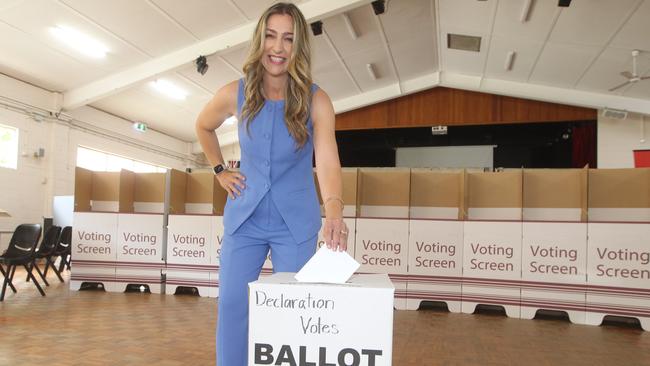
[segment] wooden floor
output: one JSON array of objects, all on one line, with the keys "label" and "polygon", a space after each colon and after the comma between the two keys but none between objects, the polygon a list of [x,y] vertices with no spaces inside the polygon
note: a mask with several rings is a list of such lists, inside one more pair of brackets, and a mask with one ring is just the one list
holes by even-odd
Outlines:
[{"label": "wooden floor", "polygon": [[[0,365],[158,365],[214,365],[215,349],[216,300],[189,295],[157,295],[146,293],[107,293],[97,290],[73,292],[53,277],[43,299],[32,284],[23,282],[24,272],[16,272],[17,295],[9,292],[4,302],[0,304]],[[394,327],[394,366],[438,365],[650,365],[650,333],[629,325],[615,324],[598,327],[576,325],[557,319],[516,320],[497,314],[455,314],[433,309],[422,309],[418,311],[396,311]]]}]

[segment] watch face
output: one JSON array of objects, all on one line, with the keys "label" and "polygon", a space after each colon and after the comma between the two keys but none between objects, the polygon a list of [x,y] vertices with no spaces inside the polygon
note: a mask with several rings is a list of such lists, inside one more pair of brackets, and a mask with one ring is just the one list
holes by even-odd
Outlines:
[{"label": "watch face", "polygon": [[215,173],[215,174],[219,174],[220,173],[224,170],[224,166],[221,164],[217,165],[213,168],[213,169]]}]

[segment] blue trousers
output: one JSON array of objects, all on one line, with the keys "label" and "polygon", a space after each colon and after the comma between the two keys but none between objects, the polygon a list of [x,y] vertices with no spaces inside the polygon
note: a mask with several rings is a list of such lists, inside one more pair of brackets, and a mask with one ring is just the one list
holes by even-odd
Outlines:
[{"label": "blue trousers", "polygon": [[270,249],[274,272],[298,272],[315,252],[317,235],[306,241],[297,244],[291,235],[287,226],[268,193],[262,200],[252,215],[231,235],[224,235],[221,252],[220,262],[217,331],[217,366],[246,366],[248,353],[248,283],[257,280]]}]

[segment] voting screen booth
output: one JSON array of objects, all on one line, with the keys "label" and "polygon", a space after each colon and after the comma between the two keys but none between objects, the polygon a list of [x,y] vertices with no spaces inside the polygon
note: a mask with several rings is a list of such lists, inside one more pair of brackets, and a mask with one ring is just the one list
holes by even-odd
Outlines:
[{"label": "voting screen booth", "polygon": [[465,174],[463,170],[446,171],[427,169],[411,169],[409,220],[407,298],[407,308],[414,311],[425,301],[445,302],[451,312],[461,312],[461,299],[463,244],[463,211]]},{"label": "voting screen booth", "polygon": [[358,271],[362,273],[387,273],[395,287],[395,308],[400,309],[406,309],[406,297],[408,248],[410,173],[410,169],[389,168],[363,168],[358,170],[358,199],[357,203],[359,215],[356,225],[355,246],[355,258],[361,265]]},{"label": "voting screen booth", "polygon": [[521,250],[522,230],[522,172],[518,170],[501,172],[468,172],[466,177],[467,191],[467,219],[464,223],[463,236],[463,253],[462,312],[473,313],[479,304],[502,306],[509,317],[519,317],[520,313]]},{"label": "voting screen booth", "polygon": [[[392,168],[343,168],[343,215],[349,231],[347,252],[360,263],[359,274],[387,274],[394,287],[393,306],[398,309],[416,309],[424,302],[443,302],[453,312],[473,313],[479,305],[502,306],[509,317],[532,319],[539,310],[565,311],[573,323],[598,325],[608,315],[638,318],[644,330],[650,329],[650,251],[647,241],[650,233],[650,169],[528,169],[497,172]],[[75,182],[71,289],[76,290],[84,283],[100,283],[108,291],[124,291],[129,284],[145,285],[153,292],[175,293],[178,287],[194,287],[201,296],[218,296],[219,256],[223,234],[222,217],[226,196],[211,172],[184,172],[173,170],[166,173],[98,172],[77,168]],[[271,260],[267,258],[261,276],[272,275]],[[325,244],[320,232],[318,246]]]},{"label": "voting screen booth", "polygon": [[124,170],[117,172],[94,172],[77,167],[75,174],[75,190],[71,258],[72,271],[70,279],[70,288],[77,291],[83,283],[97,283],[102,284],[106,291],[117,291],[116,276],[116,268],[118,245],[118,222],[120,213],[133,213],[133,199],[134,173]]},{"label": "voting screen booth", "polygon": [[544,169],[544,170],[523,170],[523,204],[522,255],[521,318],[532,319],[539,309],[565,311],[572,323],[584,324],[586,320],[585,305],[586,298],[587,264],[587,169]]},{"label": "voting screen booth", "polygon": [[587,324],[600,325],[605,315],[614,315],[638,318],[644,331],[650,330],[650,245],[648,241],[650,233],[650,168],[641,169],[593,169],[589,171],[588,224],[586,318]]},{"label": "voting screen booth", "polygon": [[218,275],[219,257],[223,235],[223,214],[226,198],[226,192],[221,188],[212,172],[198,172],[186,173],[177,171],[172,176],[170,192],[173,204],[169,214],[167,257],[165,271],[166,293],[174,294],[178,287],[186,287],[195,288],[201,296],[218,297]]}]

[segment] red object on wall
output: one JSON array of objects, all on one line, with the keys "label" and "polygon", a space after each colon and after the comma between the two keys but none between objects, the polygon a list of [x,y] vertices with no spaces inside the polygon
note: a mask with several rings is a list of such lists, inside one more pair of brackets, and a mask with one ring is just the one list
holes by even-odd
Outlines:
[{"label": "red object on wall", "polygon": [[646,167],[650,167],[650,150],[634,150],[634,157],[635,167],[638,168]]},{"label": "red object on wall", "polygon": [[586,166],[590,168],[597,168],[596,155],[596,125],[595,121],[590,122],[578,123],[572,127],[572,168],[582,168]]}]

